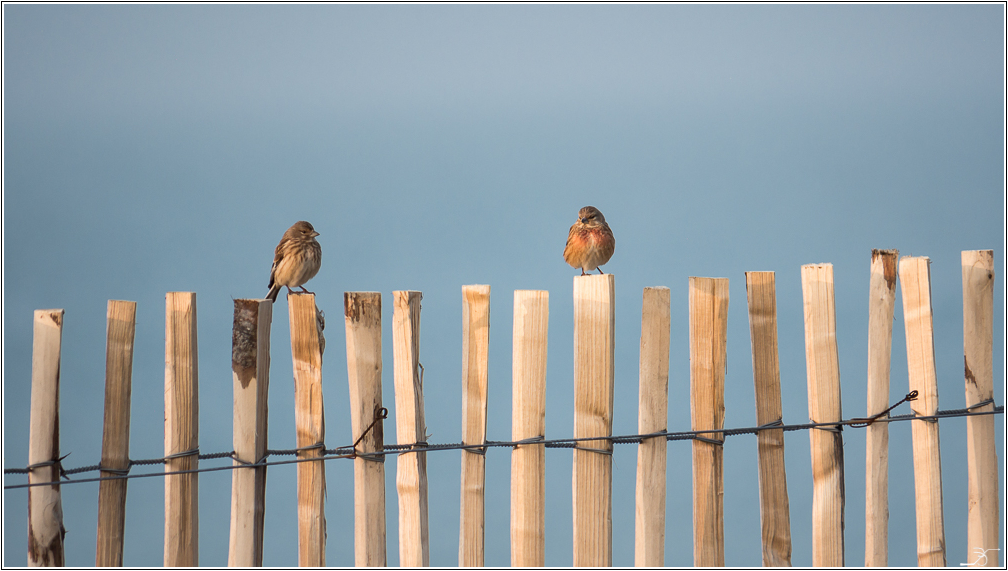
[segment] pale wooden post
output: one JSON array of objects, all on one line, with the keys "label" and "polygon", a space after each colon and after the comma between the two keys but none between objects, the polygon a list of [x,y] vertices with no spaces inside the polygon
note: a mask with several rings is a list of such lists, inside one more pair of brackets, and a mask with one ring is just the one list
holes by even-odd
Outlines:
[{"label": "pale wooden post", "polygon": [[[196,294],[192,292],[168,292],[166,297],[165,410],[165,456],[170,457],[165,464],[165,473],[198,469],[198,368]],[[198,567],[198,473],[165,475],[165,529],[164,566]]]},{"label": "pale wooden post", "polygon": [[[752,354],[757,426],[764,426],[782,423],[782,413],[778,348],[775,272],[745,272]],[[791,566],[791,553],[792,549],[788,495],[784,457],[784,436],[782,428],[767,428],[757,433],[760,510],[763,566]]]},{"label": "pale wooden post", "polygon": [[[574,438],[612,436],[614,362],[615,288],[614,274],[574,277],[574,379],[575,407]],[[573,566],[612,566],[612,442],[607,440],[579,442],[573,453]]]},{"label": "pale wooden post", "polygon": [[[232,351],[233,392],[233,443],[235,455],[234,465],[241,466],[257,463],[265,457],[267,446],[267,424],[270,351],[270,338],[273,303],[267,300],[255,299],[234,299]],[[232,489],[228,565],[241,567],[262,566],[265,501],[266,466],[239,468],[232,470]]]},{"label": "pale wooden post", "polygon": [[[801,266],[807,374],[809,418],[813,423],[836,422],[841,420],[841,400],[837,344],[833,272],[832,264],[810,264]],[[824,427],[809,430],[813,480],[812,525],[812,565],[817,566],[844,566],[844,485],[842,432],[839,427],[832,428]]]},{"label": "pale wooden post", "polygon": [[[871,417],[889,408],[889,382],[898,254],[898,250],[873,250],[870,269],[867,391],[867,415]],[[884,567],[888,565],[888,422],[876,422],[866,427],[865,566]]]},{"label": "pale wooden post", "polygon": [[[668,385],[670,340],[670,290],[666,287],[648,287],[643,290],[641,341],[640,346],[639,408],[638,434],[664,433],[667,428]],[[667,439],[663,436],[644,439],[638,446],[635,504],[635,567],[664,567],[664,557],[666,502],[666,453]]]},{"label": "pale wooden post", "polygon": [[[993,411],[994,403],[979,405],[993,398],[993,297],[994,267],[992,250],[961,252],[963,293],[965,382],[966,405],[976,412]],[[995,424],[993,415],[967,417],[968,495],[967,561],[977,561],[977,549],[991,549],[985,553],[985,566],[999,567],[1000,553],[991,547],[998,545],[999,534],[998,467],[995,445]]]},{"label": "pale wooden post", "polygon": [[[105,387],[104,418],[101,463],[101,478],[125,474],[129,467],[129,437],[131,394],[131,380],[135,331],[136,302],[109,300],[107,310],[106,378]],[[100,481],[96,549],[96,567],[121,567],[123,563],[123,549],[127,479],[112,479]]]},{"label": "pale wooden post", "polygon": [[[462,371],[462,443],[466,445],[483,445],[486,438],[488,374],[489,307],[490,285],[468,285],[462,287],[463,300]],[[461,460],[459,567],[484,567],[484,523],[485,450],[466,449],[462,451]]]},{"label": "pale wooden post", "polygon": [[299,451],[297,457],[301,459],[316,458],[320,460],[297,463],[298,529],[298,565],[305,567],[325,567],[326,524],[325,515],[325,464],[323,460],[324,424],[322,381],[322,361],[319,312],[316,307],[314,293],[292,293],[288,296],[289,318],[294,380],[296,437],[297,448],[317,447]]},{"label": "pale wooden post", "polygon": [[382,399],[381,380],[382,369],[381,332],[381,294],[376,292],[344,292],[347,361],[353,442],[361,441],[356,445],[357,455],[354,461],[354,550],[356,566],[386,566],[385,485],[384,455],[370,456],[383,451]]},{"label": "pale wooden post", "polygon": [[[548,337],[549,291],[515,290],[514,297],[513,337],[512,442],[545,438],[545,407]],[[545,449],[541,442],[515,446],[511,458],[511,505],[510,516],[511,567],[542,567],[545,563]]]},{"label": "pale wooden post", "polygon": [[[933,339],[933,321],[930,290],[929,257],[903,257],[899,262],[899,280],[902,293],[907,349],[909,388],[918,391],[918,398],[910,403],[915,415],[934,415],[938,408],[938,398]],[[912,422],[918,562],[920,566],[933,567],[946,565],[938,421],[932,420]]]},{"label": "pale wooden post", "polygon": [[[725,278],[689,277],[690,402],[692,430],[720,430],[724,424],[724,387],[726,356],[726,333],[729,296],[729,281]],[[699,567],[724,566],[723,497],[723,434],[707,433],[693,441],[692,451],[694,549],[694,565]]]},{"label": "pale wooden post", "polygon": [[60,485],[59,442],[59,387],[61,340],[64,310],[60,309],[34,311],[30,423],[28,460],[30,469],[28,476],[29,484],[53,482],[51,486],[28,487],[28,565],[33,567],[42,566],[60,567],[65,565],[63,520]]},{"label": "pale wooden post", "polygon": [[429,566],[428,491],[425,444],[426,434],[421,367],[419,356],[420,317],[422,293],[415,291],[394,291],[393,337],[397,443],[401,445],[413,445],[414,452],[401,453],[397,458],[397,476],[396,481],[399,500],[399,566],[410,567]]}]

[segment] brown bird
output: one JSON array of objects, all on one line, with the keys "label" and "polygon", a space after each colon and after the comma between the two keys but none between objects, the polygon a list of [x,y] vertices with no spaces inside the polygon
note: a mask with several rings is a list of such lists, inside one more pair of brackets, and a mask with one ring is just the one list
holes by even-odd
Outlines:
[{"label": "brown bird", "polygon": [[310,293],[302,286],[316,275],[320,267],[322,254],[320,245],[314,237],[321,235],[307,221],[298,221],[285,232],[276,249],[269,282],[269,291],[266,297],[275,302],[281,287],[287,286],[289,294],[292,287],[300,287],[303,292]]},{"label": "brown bird", "polygon": [[577,222],[571,226],[563,256],[565,261],[574,268],[581,268],[583,276],[588,271],[598,269],[600,274],[604,274],[599,266],[606,264],[611,258],[614,252],[615,242],[613,234],[602,213],[596,208],[592,206],[587,206],[580,209]]}]

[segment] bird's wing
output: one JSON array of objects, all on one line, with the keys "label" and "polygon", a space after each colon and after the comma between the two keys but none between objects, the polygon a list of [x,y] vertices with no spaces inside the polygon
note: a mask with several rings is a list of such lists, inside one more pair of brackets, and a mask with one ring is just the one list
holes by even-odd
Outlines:
[{"label": "bird's wing", "polygon": [[285,241],[281,240],[281,243],[276,247],[274,260],[271,268],[269,282],[268,286],[270,289],[274,285],[275,277],[275,273],[278,266],[283,257],[283,247]]}]

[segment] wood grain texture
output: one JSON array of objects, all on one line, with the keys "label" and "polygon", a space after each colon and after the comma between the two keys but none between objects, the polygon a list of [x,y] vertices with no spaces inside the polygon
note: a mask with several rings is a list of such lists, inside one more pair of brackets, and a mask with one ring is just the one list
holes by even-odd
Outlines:
[{"label": "wood grain texture", "polygon": [[[135,332],[136,302],[109,300],[107,310],[106,373],[101,467],[115,470],[125,470],[129,468],[129,437],[131,394],[131,380]],[[96,567],[123,567],[123,550],[127,479],[101,480],[99,488],[98,519],[96,541]],[[118,473],[102,470],[101,477],[112,477]]]},{"label": "wood grain texture", "polygon": [[[724,380],[725,376],[727,311],[729,300],[728,279],[689,277],[690,402],[692,430],[718,430],[724,428]],[[724,566],[723,497],[723,446],[694,439],[692,446],[694,551],[694,565],[699,567]],[[702,437],[723,443],[723,434],[708,433]]]},{"label": "wood grain texture", "polygon": [[[234,465],[241,466],[255,463],[264,458],[267,449],[269,368],[270,362],[270,337],[273,302],[261,299],[234,299],[232,358],[233,386],[233,444],[235,455]],[[232,486],[228,565],[241,567],[262,566],[265,502],[266,466],[237,468],[231,472]]]},{"label": "wood grain texture", "polygon": [[[889,408],[891,347],[896,286],[898,250],[873,250],[870,268],[869,293],[869,305],[867,395],[867,416],[871,417]],[[865,566],[888,566],[888,422],[877,422],[866,427]]]},{"label": "wood grain texture", "polygon": [[385,478],[384,456],[370,457],[366,454],[383,451],[383,424],[379,417],[382,406],[382,391],[381,294],[377,292],[345,292],[344,297],[347,359],[352,437],[354,442],[363,437],[357,445],[358,456],[354,460],[354,546],[355,566],[386,566]]},{"label": "wood grain texture", "polygon": [[[835,422],[841,420],[840,378],[837,342],[833,271],[832,264],[808,264],[801,267],[807,374],[809,418],[813,422]],[[812,559],[814,566],[844,566],[844,519],[845,499],[842,432],[838,430],[813,429],[809,431],[813,480],[812,525],[813,542]]]},{"label": "wood grain texture", "polygon": [[33,344],[28,462],[29,466],[53,461],[51,465],[34,467],[28,474],[29,484],[53,482],[53,486],[37,486],[28,488],[28,567],[61,567],[65,565],[63,513],[61,500],[59,455],[59,398],[61,343],[64,309],[35,310],[33,320]]},{"label": "wood grain texture", "polygon": [[[757,426],[761,426],[781,421],[782,415],[775,284],[775,272],[745,272],[752,353]],[[782,428],[760,430],[757,436],[760,511],[763,566],[791,566],[791,553],[792,549],[789,504],[784,456],[784,436]]]},{"label": "wood grain texture", "polygon": [[[938,397],[933,338],[933,320],[930,291],[930,260],[925,257],[905,257],[899,260],[899,280],[902,293],[907,349],[909,388],[918,391],[918,398],[910,403],[915,415],[932,415],[938,410]],[[934,421],[913,421],[912,426],[917,532],[918,565],[928,567],[945,566],[946,562],[938,423]]]},{"label": "wood grain texture", "polygon": [[[294,381],[295,407],[296,444],[299,449],[324,443],[325,433],[322,382],[322,351],[319,333],[319,316],[313,293],[292,293],[288,295],[289,318]],[[298,566],[325,567],[326,522],[325,517],[325,498],[326,492],[325,465],[322,448],[299,451],[298,459],[319,458],[318,461],[297,463],[298,533]]]},{"label": "wood grain texture", "polygon": [[[993,307],[994,263],[992,250],[961,252],[963,293],[965,385],[966,405],[977,411],[992,411],[995,404],[977,405],[993,398]],[[978,561],[976,549],[990,549],[999,543],[998,463],[995,446],[996,437],[994,416],[973,416],[967,418],[968,504],[967,545],[969,552],[965,561]],[[995,550],[986,552],[985,566],[998,567],[1001,554]]]},{"label": "wood grain texture", "polygon": [[[614,367],[615,300],[615,279],[613,274],[578,276],[574,277],[574,387],[575,401],[574,438],[612,436]],[[573,452],[573,566],[612,566],[612,442],[604,440],[580,442]]]},{"label": "wood grain texture", "polygon": [[[413,445],[426,442],[426,434],[421,367],[419,359],[420,342],[421,291],[394,291],[393,340],[397,443],[401,445]],[[396,483],[399,501],[399,565],[405,567],[429,566],[428,489],[425,444],[414,447],[418,451],[399,454],[396,459],[397,467]]]},{"label": "wood grain texture", "polygon": [[[666,287],[646,287],[643,292],[640,352],[639,407],[638,434],[647,434],[666,431],[667,425],[669,360],[670,346],[670,290]],[[664,567],[665,522],[666,516],[666,474],[667,442],[664,436],[644,440],[638,446],[635,504],[635,567]]]},{"label": "wood grain texture", "polygon": [[[165,411],[165,456],[190,453],[165,461],[165,473],[198,469],[198,456],[191,452],[198,451],[198,367],[196,293],[191,292],[170,292],[166,294]],[[164,567],[184,566],[191,567],[198,566],[198,473],[165,476],[165,530]]]},{"label": "wood grain texture", "polygon": [[[545,437],[545,407],[548,336],[549,296],[548,291],[515,290],[514,296],[513,337],[512,441]],[[511,501],[510,517],[511,567],[544,567],[545,545],[545,449],[543,443],[517,445],[512,452],[510,497]]]},{"label": "wood grain texture", "polygon": [[[462,327],[462,443],[468,445],[480,445],[486,442],[490,292],[490,285],[462,285],[463,306]],[[459,561],[459,567],[484,567],[485,513],[485,455],[471,451],[462,451],[461,458]]]}]

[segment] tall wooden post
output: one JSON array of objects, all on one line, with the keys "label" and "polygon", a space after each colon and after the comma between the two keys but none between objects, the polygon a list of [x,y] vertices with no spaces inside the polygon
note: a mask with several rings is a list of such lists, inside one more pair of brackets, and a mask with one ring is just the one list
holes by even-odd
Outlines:
[{"label": "tall wooden post", "polygon": [[294,380],[296,437],[297,448],[304,448],[298,454],[298,459],[315,458],[320,460],[297,463],[299,566],[314,567],[325,566],[326,523],[325,516],[325,464],[322,458],[325,433],[322,384],[322,349],[320,331],[320,318],[313,293],[291,293],[288,297],[289,318]]},{"label": "tall wooden post", "polygon": [[[109,300],[107,310],[106,372],[103,433],[101,462],[103,478],[126,474],[129,468],[129,436],[131,393],[131,380],[135,331],[136,302]],[[99,482],[99,497],[96,548],[96,567],[119,567],[123,565],[123,549],[127,479],[112,479]]]},{"label": "tall wooden post", "polygon": [[33,567],[42,566],[64,566],[64,530],[60,486],[59,441],[59,385],[61,342],[64,310],[60,309],[34,311],[30,425],[28,462],[30,468],[28,480],[30,484],[53,482],[51,486],[28,487],[28,565]]},{"label": "tall wooden post", "polygon": [[[690,402],[692,430],[720,430],[724,424],[724,386],[726,355],[726,333],[729,296],[729,279],[689,277]],[[724,566],[723,497],[723,434],[708,433],[693,441],[692,448],[694,550],[694,565],[699,567]]]},{"label": "tall wooden post", "polygon": [[[981,404],[993,400],[993,301],[994,267],[992,250],[961,252],[963,293],[965,382],[966,405],[976,411],[992,411],[995,403]],[[968,500],[967,562],[977,561],[977,549],[985,550],[985,565],[998,568],[1001,553],[991,547],[998,545],[999,534],[998,467],[995,445],[995,424],[993,416],[973,416],[967,418]]]},{"label": "tall wooden post", "polygon": [[393,331],[397,442],[401,445],[414,445],[413,452],[401,453],[397,458],[397,489],[399,500],[399,541],[400,565],[406,567],[429,566],[429,545],[426,452],[426,435],[421,366],[419,356],[420,318],[422,293],[415,291],[394,291]]},{"label": "tall wooden post", "polygon": [[[488,373],[489,314],[490,285],[468,285],[462,287],[463,304],[462,367],[462,443],[468,445],[482,445],[486,440]],[[484,567],[484,520],[485,450],[467,449],[462,451],[461,460],[459,567]]]},{"label": "tall wooden post", "polygon": [[[910,389],[918,391],[918,397],[910,405],[916,415],[934,415],[938,408],[938,398],[933,339],[933,321],[930,290],[929,259],[925,257],[905,257],[899,260],[899,278],[902,294],[906,336],[909,381]],[[938,422],[933,420],[912,422],[918,562],[920,566],[933,567],[946,565]]]},{"label": "tall wooden post", "polygon": [[[868,369],[867,384],[867,413],[869,417],[880,413],[889,407],[891,346],[896,286],[898,250],[872,250],[869,291]],[[888,422],[876,422],[866,428],[865,566],[886,567],[888,562]]]},{"label": "tall wooden post", "polygon": [[382,370],[381,331],[381,294],[376,292],[344,292],[347,361],[353,442],[361,441],[356,445],[357,455],[354,461],[354,548],[355,566],[386,566],[385,484],[384,455],[372,455],[383,450],[382,398],[381,381]]},{"label": "tall wooden post", "polygon": [[[267,446],[267,427],[272,301],[257,299],[234,299],[232,351],[233,392],[234,409],[233,416],[233,442],[236,466],[255,464],[265,457]],[[265,501],[266,466],[239,468],[232,470],[232,491],[228,565],[241,567],[262,566]]]},{"label": "tall wooden post", "polygon": [[[613,274],[574,277],[574,375],[575,409],[574,438],[612,436],[614,360],[615,283]],[[573,452],[573,566],[612,566],[612,442],[607,440],[580,442]]]},{"label": "tall wooden post", "polygon": [[[165,456],[169,458],[165,464],[165,472],[194,470],[198,468],[198,371],[196,294],[192,292],[169,292],[166,296],[165,411]],[[198,566],[198,473],[165,475],[165,530],[164,567],[182,566],[191,567]]]},{"label": "tall wooden post", "polygon": [[[775,272],[745,272],[752,352],[757,426],[766,426],[782,423],[782,415],[775,284]],[[788,493],[784,457],[784,436],[782,428],[766,428],[757,434],[760,510],[763,566],[791,566],[791,553],[792,549]]]},{"label": "tall wooden post", "polygon": [[[549,291],[515,290],[514,297],[513,337],[512,442],[545,438],[545,407],[548,337]],[[545,450],[541,441],[515,446],[511,459],[511,502],[510,517],[511,567],[541,567],[545,565]]]},{"label": "tall wooden post", "polygon": [[[836,422],[841,420],[841,400],[837,342],[833,271],[832,264],[809,264],[801,267],[807,373],[809,417],[812,422]],[[843,441],[840,427],[830,428],[824,427],[809,430],[813,479],[812,564],[816,566],[844,566],[844,494]]]},{"label": "tall wooden post", "polygon": [[[639,410],[638,431],[641,435],[667,431],[667,417],[670,338],[670,290],[666,287],[646,287],[643,291],[641,340],[640,345]],[[643,440],[638,446],[635,504],[635,565],[639,567],[664,567],[664,556],[666,505],[666,453],[667,441],[664,435]]]}]

